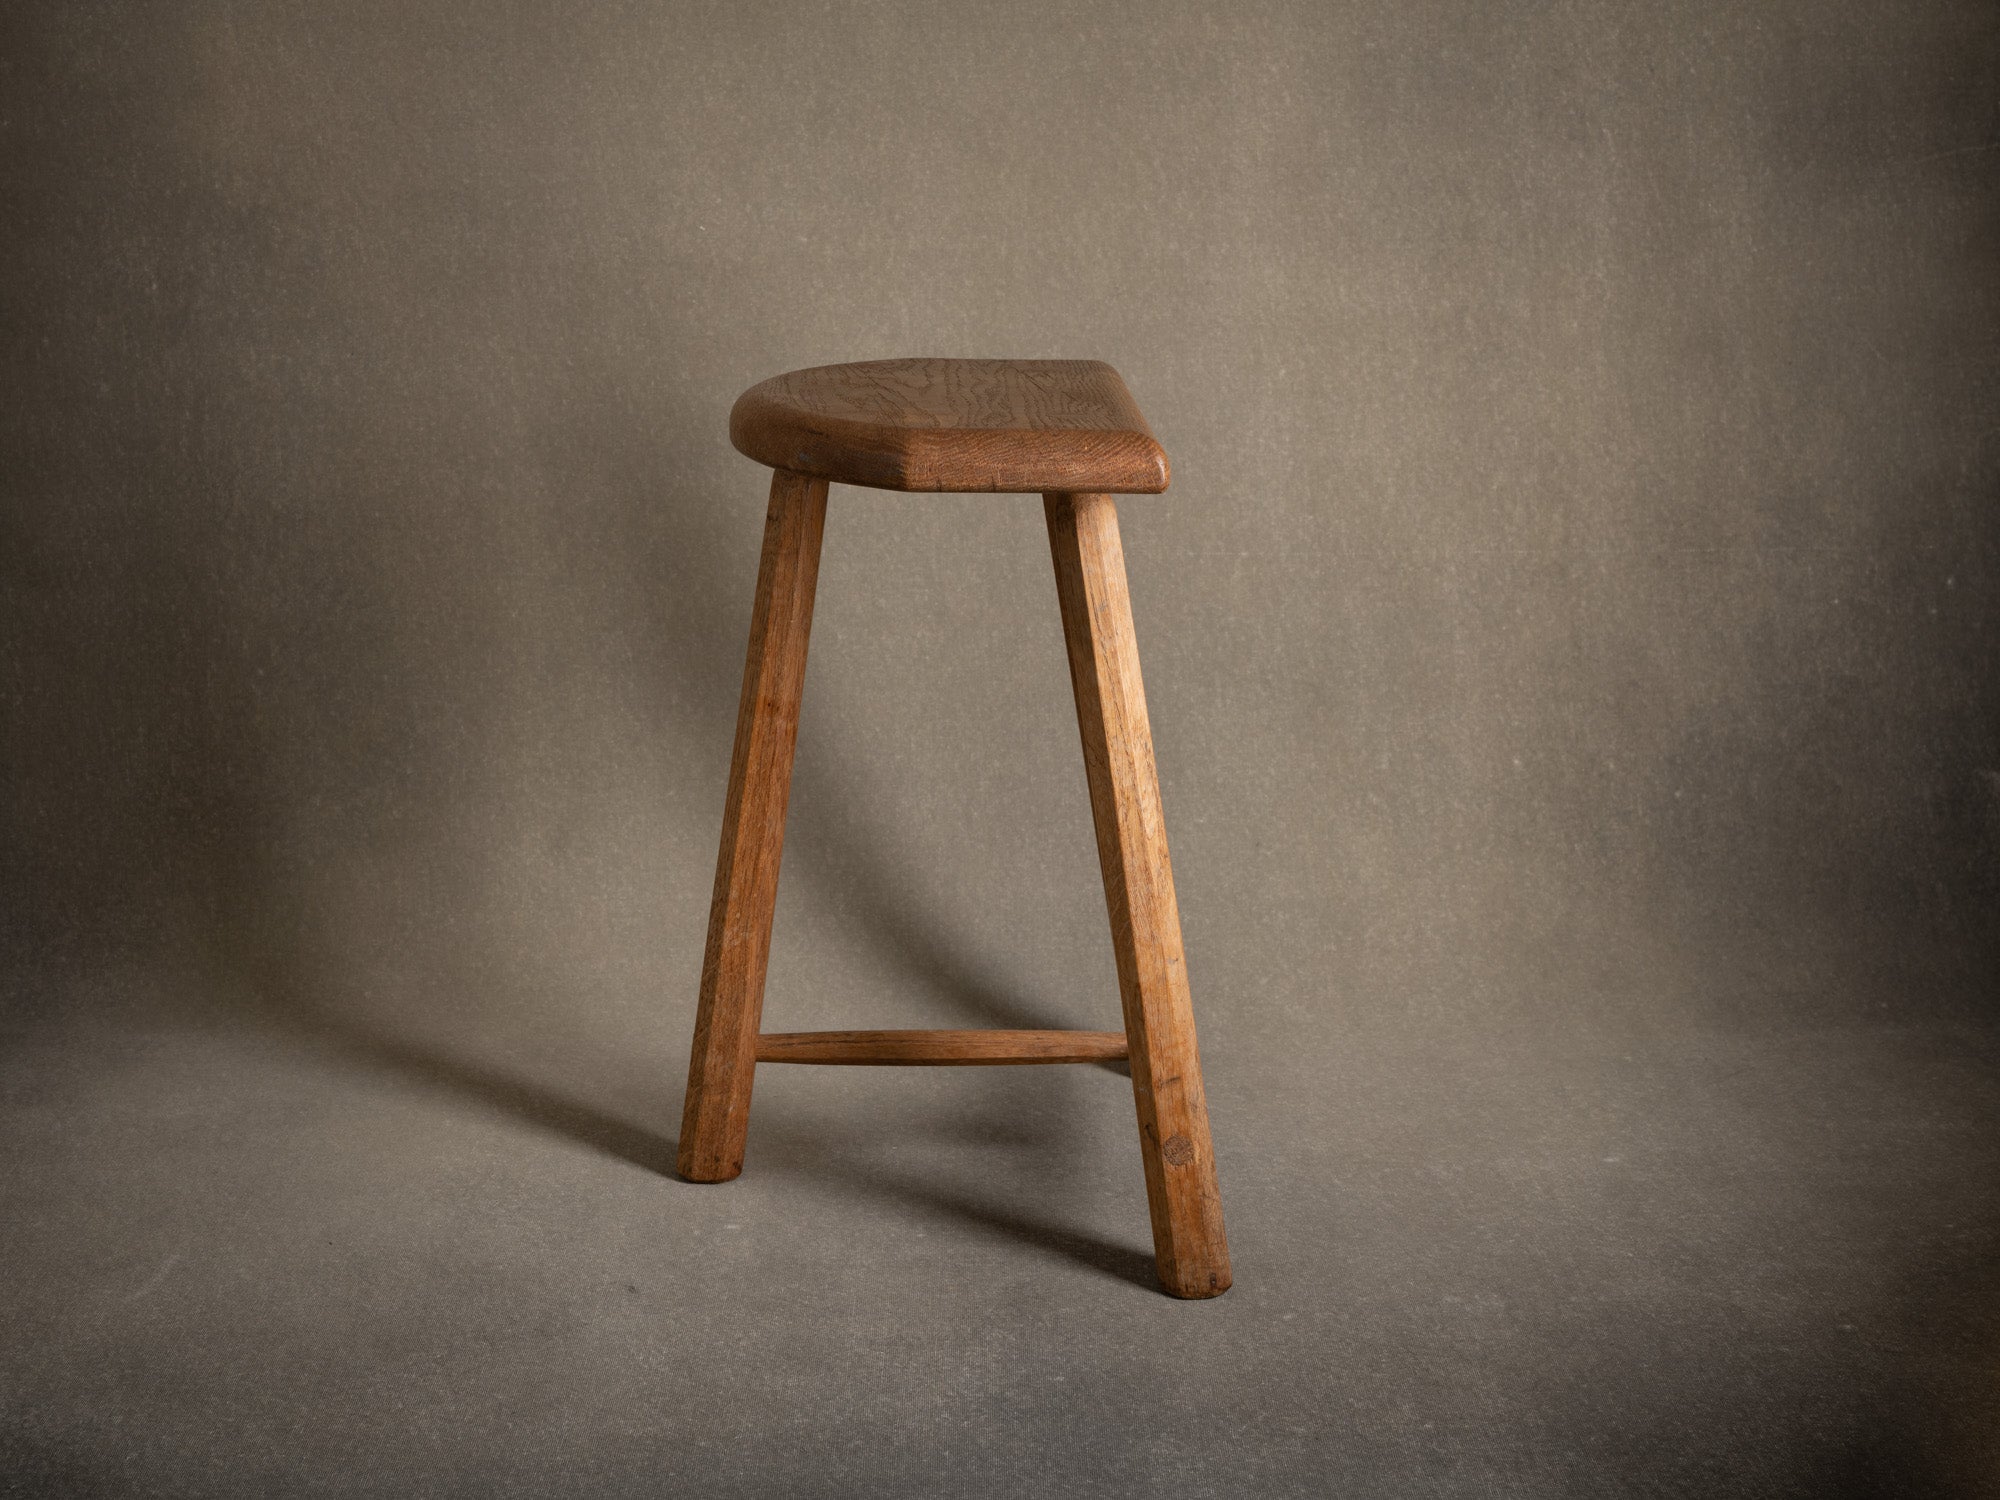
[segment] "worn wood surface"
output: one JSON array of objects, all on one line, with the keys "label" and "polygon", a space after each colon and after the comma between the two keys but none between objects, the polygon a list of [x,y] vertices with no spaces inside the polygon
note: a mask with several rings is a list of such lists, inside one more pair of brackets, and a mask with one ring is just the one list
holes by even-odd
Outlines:
[{"label": "worn wood surface", "polygon": [[866,1065],[1014,1065],[1114,1061],[1127,1057],[1129,1040],[1123,1033],[1073,1030],[864,1030],[765,1034],[758,1038],[756,1056],[758,1062]]},{"label": "worn wood surface", "polygon": [[772,378],[746,391],[731,411],[731,438],[741,452],[766,464],[858,486],[910,491],[1042,492],[1046,491],[1159,492],[1169,484],[1168,463],[1117,371],[1102,362],[957,359],[898,359],[809,368]]},{"label": "worn wood surface", "polygon": [[1167,1291],[1182,1297],[1215,1296],[1228,1288],[1231,1278],[1178,915],[1114,500],[1103,494],[1048,494],[1045,507],[1121,990],[1158,1273]]},{"label": "worn wood surface", "polygon": [[725,808],[678,1156],[679,1171],[693,1182],[719,1182],[737,1176],[742,1166],[770,938],[827,497],[827,481],[780,470],[773,475]]}]

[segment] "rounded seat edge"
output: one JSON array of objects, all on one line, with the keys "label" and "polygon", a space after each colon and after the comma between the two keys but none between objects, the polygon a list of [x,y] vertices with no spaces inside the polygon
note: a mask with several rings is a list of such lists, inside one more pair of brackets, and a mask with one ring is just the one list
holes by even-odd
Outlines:
[{"label": "rounded seat edge", "polygon": [[1166,491],[1172,477],[1168,457],[1136,411],[1115,369],[1100,361],[1080,361],[1111,381],[1129,409],[1131,426],[1033,427],[916,426],[810,410],[789,397],[788,383],[798,376],[841,366],[815,367],[772,377],[746,389],[731,407],[729,437],[737,451],[763,465],[855,486],[905,492],[1022,493],[1052,492],[1148,494]]}]

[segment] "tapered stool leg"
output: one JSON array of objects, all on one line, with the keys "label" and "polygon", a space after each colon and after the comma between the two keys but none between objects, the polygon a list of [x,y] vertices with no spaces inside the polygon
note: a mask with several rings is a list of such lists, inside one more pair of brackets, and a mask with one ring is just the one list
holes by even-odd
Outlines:
[{"label": "tapered stool leg", "polygon": [[774,906],[827,498],[827,482],[778,469],[773,476],[727,793],[678,1156],[678,1171],[693,1182],[719,1182],[735,1178],[742,1168]]},{"label": "tapered stool leg", "polygon": [[1045,506],[1121,991],[1158,1273],[1167,1292],[1190,1299],[1218,1295],[1232,1283],[1178,916],[1114,500],[1105,494],[1048,494]]}]

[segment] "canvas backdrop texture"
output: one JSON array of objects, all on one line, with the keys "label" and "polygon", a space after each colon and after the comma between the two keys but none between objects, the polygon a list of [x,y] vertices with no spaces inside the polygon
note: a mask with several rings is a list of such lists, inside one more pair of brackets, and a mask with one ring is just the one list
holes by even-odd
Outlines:
[{"label": "canvas backdrop texture", "polygon": [[[1987,1024],[2000,802],[1996,716],[1994,18],[1983,6],[1020,3],[1004,5],[24,5],[4,29],[6,399],[0,403],[5,945],[17,1035],[60,1034],[139,995],[217,1024],[311,1029],[378,1058],[421,1058],[568,1098],[670,1141],[679,1108],[769,473],[729,448],[728,407],[755,380],[809,364],[915,355],[1107,359],[1121,371],[1174,463],[1171,490],[1119,506],[1226,1198],[1254,1248],[1262,1193],[1330,1206],[1344,1151],[1449,1161],[1453,1141],[1604,1128],[1636,1109],[1631,1057],[1703,1059],[1749,1035],[1811,1062],[1824,1038]],[[766,1008],[767,1028],[1116,1025],[1116,987],[1040,503],[1032,497],[888,495],[836,486],[831,499]],[[1841,1096],[1837,1071],[1813,1074],[1811,1110],[1765,1130],[1752,1082],[1686,1084],[1671,1110],[1804,1162]],[[831,1120],[938,1082],[760,1081],[777,1134],[817,1097]]]}]

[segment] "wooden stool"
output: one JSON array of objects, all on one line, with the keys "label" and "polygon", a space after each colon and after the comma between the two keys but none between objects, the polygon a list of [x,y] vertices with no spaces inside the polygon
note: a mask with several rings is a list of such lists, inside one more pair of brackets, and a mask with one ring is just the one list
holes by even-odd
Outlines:
[{"label": "wooden stool", "polygon": [[[785,374],[749,389],[731,411],[730,438],[742,453],[774,469],[722,830],[678,1157],[679,1172],[694,1182],[726,1182],[742,1169],[754,1072],[757,1063],[1018,1064],[1130,1059],[1159,1280],[1174,1296],[1217,1296],[1231,1280],[1176,904],[1113,493],[1158,493],[1168,486],[1168,462],[1116,371],[1101,362],[913,359],[826,366]],[[893,491],[1042,492],[1122,996],[1124,1031],[860,1031],[760,1035],[760,1014],[829,481]]]}]

